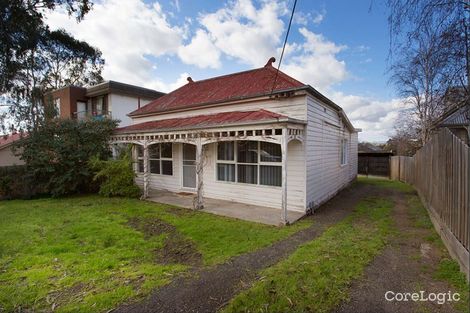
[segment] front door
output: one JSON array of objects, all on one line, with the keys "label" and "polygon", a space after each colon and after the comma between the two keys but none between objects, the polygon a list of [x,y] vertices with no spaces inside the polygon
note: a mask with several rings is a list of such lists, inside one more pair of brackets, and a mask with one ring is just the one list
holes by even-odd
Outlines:
[{"label": "front door", "polygon": [[196,188],[196,146],[191,144],[183,144],[183,187],[188,188]]}]

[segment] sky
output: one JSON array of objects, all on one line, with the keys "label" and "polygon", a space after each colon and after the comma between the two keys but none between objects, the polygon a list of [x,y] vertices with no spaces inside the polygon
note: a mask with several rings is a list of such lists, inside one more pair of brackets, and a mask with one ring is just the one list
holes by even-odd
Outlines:
[{"label": "sky", "polygon": [[[80,23],[67,15],[66,11],[60,9],[47,13],[47,22],[52,29],[61,28],[101,50],[105,61],[103,76],[106,80],[115,80],[168,92],[186,83],[188,75],[197,80],[260,67],[272,56],[279,60],[294,0],[245,0],[211,1],[169,0],[162,1],[136,0],[105,0],[94,2],[93,8]],[[359,141],[384,142],[394,133],[393,128],[402,105],[389,82],[388,69],[389,37],[387,21],[387,9],[381,0],[323,0],[298,0],[294,18],[281,67],[282,71],[315,88],[342,107],[356,128],[360,128]]]}]

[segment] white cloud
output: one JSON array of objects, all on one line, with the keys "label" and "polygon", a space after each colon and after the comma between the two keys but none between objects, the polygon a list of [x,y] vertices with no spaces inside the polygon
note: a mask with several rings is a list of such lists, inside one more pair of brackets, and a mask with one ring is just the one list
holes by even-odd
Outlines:
[{"label": "white cloud", "polygon": [[221,64],[220,59],[220,50],[216,48],[206,31],[199,29],[194,36],[189,44],[184,46],[180,46],[178,50],[178,54],[180,58],[184,63],[188,64],[192,64],[197,66],[201,68],[220,68]]},{"label": "white cloud", "polygon": [[375,142],[386,141],[390,136],[394,134],[394,127],[401,111],[405,108],[402,99],[394,99],[387,101],[380,101],[372,99],[368,97],[353,95],[346,95],[340,92],[334,92],[329,95],[333,101],[342,107],[345,111],[348,117],[356,128],[362,128],[362,132],[359,135],[359,140],[362,141]]},{"label": "white cloud", "polygon": [[270,1],[263,2],[260,8],[256,8],[250,0],[239,0],[213,13],[202,14],[199,20],[200,24],[208,33],[214,44],[221,52],[234,59],[255,67],[260,67],[275,53],[277,48],[281,43],[281,39],[284,27],[284,23],[280,17],[287,12],[284,2]]},{"label": "white cloud", "polygon": [[149,88],[153,88],[160,91],[165,92],[169,92],[174,90],[188,83],[187,79],[190,75],[189,74],[185,72],[186,73],[181,73],[177,79],[174,82],[168,83],[160,79],[155,79],[149,82],[148,85]]},{"label": "white cloud", "polygon": [[304,37],[304,41],[301,46],[301,53],[292,57],[286,61],[285,65],[282,66],[283,70],[287,73],[301,81],[323,91],[327,90],[330,86],[343,80],[347,77],[346,63],[337,59],[336,54],[343,50],[346,46],[338,45],[326,39],[323,35],[314,33],[305,28],[300,28],[299,31]]},{"label": "white cloud", "polygon": [[296,11],[294,15],[293,22],[300,25],[306,26],[311,22],[314,24],[319,25],[324,19],[326,15],[326,10],[322,8],[321,12],[316,12],[318,11],[312,12],[314,13],[308,12],[307,13],[300,11]]},{"label": "white cloud", "polygon": [[314,16],[312,22],[315,24],[319,24],[324,20],[326,13],[325,9],[324,11],[323,9],[321,13],[316,13],[315,18]]},{"label": "white cloud", "polygon": [[47,14],[47,22],[53,29],[64,28],[80,40],[84,40],[100,49],[103,53],[106,63],[103,74],[106,79],[114,79],[134,84],[148,86],[154,78],[153,71],[155,66],[148,56],[158,57],[163,55],[176,53],[180,45],[183,31],[179,28],[169,24],[165,14],[158,3],[147,4],[140,0],[106,0],[94,4],[93,8],[81,23],[77,23],[74,19],[69,18],[67,12],[58,10]]}]

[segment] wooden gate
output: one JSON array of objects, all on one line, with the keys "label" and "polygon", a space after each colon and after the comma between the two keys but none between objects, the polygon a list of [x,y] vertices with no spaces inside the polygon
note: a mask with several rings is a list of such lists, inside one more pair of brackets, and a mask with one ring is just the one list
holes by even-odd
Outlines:
[{"label": "wooden gate", "polygon": [[358,173],[364,175],[370,175],[390,177],[390,158],[393,154],[390,152],[358,152]]}]

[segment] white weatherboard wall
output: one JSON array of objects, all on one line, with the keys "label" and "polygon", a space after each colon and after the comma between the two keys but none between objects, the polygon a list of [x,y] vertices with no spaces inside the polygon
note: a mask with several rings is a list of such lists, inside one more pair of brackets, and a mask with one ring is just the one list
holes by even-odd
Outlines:
[{"label": "white weatherboard wall", "polygon": [[[132,119],[126,115],[137,109],[138,109],[139,99],[138,97],[134,97],[121,95],[117,94],[110,94],[108,98],[108,104],[109,108],[107,109],[111,112],[113,119],[118,119],[121,121],[119,125],[121,127],[127,126],[132,124]],[[144,99],[140,98],[140,106],[144,106],[153,100],[148,99]]]},{"label": "white weatherboard wall", "polygon": [[[312,208],[317,206],[326,201],[356,177],[357,171],[357,133],[349,131],[336,111],[320,102],[318,99],[308,96],[307,99],[308,120],[307,129],[307,162],[306,166],[307,178],[307,206]],[[346,138],[349,146],[348,157],[348,162],[344,165],[340,164],[341,139]]]}]

